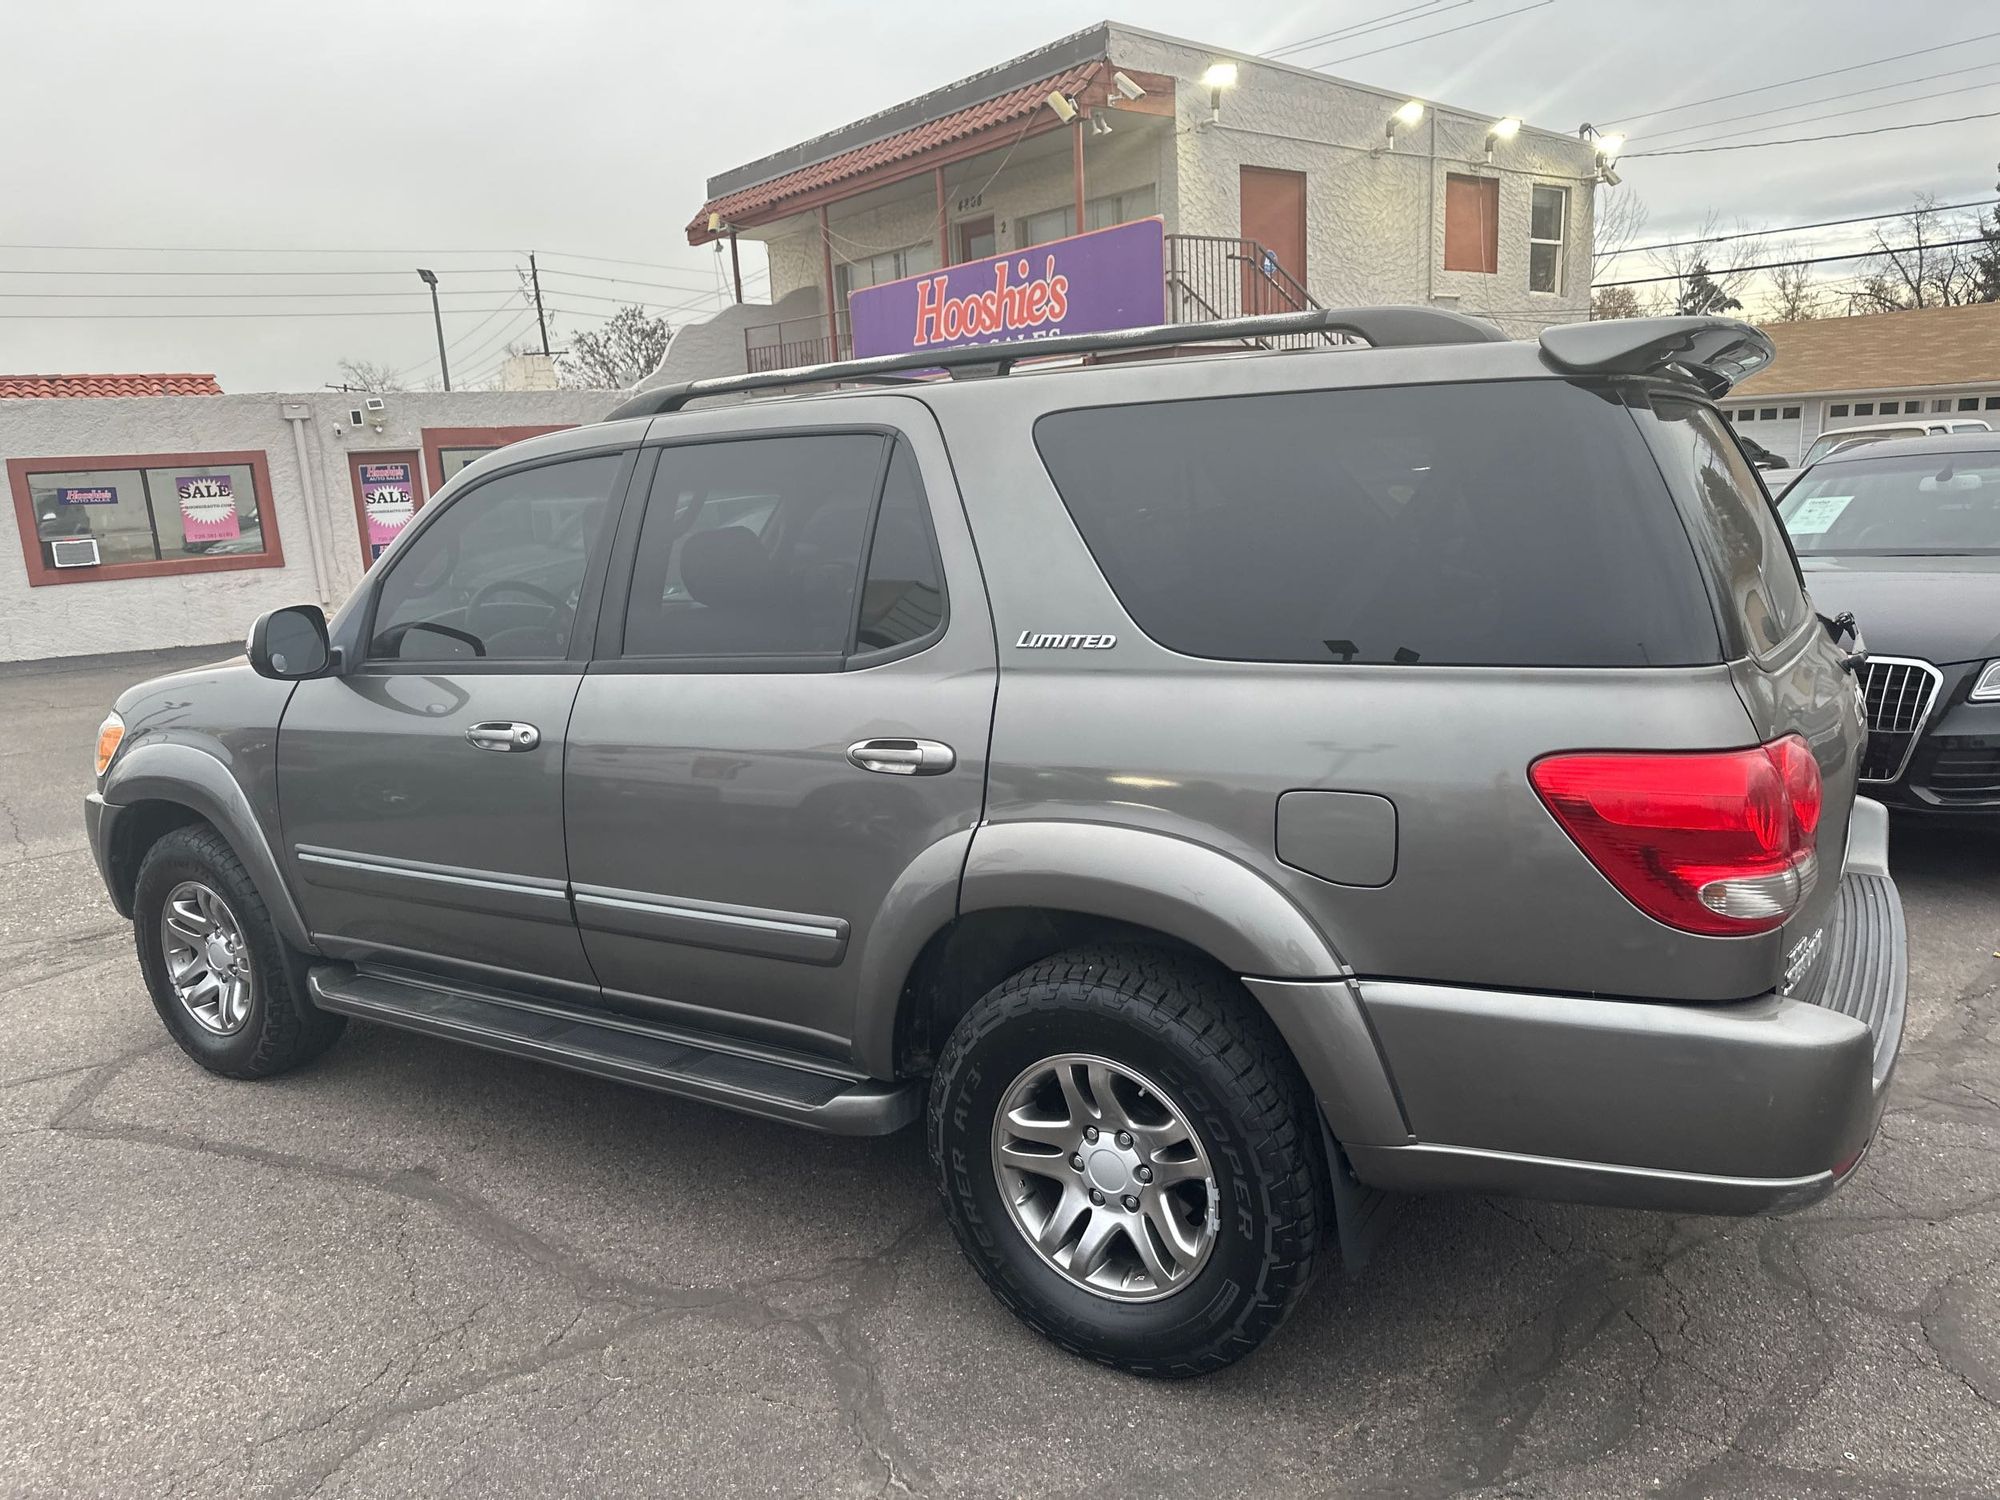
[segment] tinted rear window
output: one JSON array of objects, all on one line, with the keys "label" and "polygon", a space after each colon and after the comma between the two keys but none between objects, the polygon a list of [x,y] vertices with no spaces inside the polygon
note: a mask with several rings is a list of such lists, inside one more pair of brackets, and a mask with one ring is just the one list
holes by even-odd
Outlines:
[{"label": "tinted rear window", "polygon": [[1254,661],[1611,667],[1711,663],[1721,659],[1714,619],[1685,530],[1628,412],[1607,398],[1556,380],[1270,394],[1068,411],[1044,416],[1035,427],[1040,454],[1095,559],[1133,621],[1158,643],[1191,656]]}]

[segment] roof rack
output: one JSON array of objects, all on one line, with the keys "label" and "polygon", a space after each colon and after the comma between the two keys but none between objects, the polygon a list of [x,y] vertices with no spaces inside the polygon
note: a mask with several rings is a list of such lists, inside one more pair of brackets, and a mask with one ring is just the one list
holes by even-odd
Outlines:
[{"label": "roof rack", "polygon": [[1612,319],[1549,327],[1539,336],[1543,362],[1564,373],[1595,374],[1659,374],[1691,380],[1712,397],[1720,397],[1734,385],[1763,369],[1775,359],[1775,348],[1765,333],[1742,321],[1718,317],[1686,316],[1637,319]]},{"label": "roof rack", "polygon": [[612,410],[604,420],[672,413],[698,399],[813,383],[841,382],[898,383],[940,370],[955,378],[1005,376],[1018,361],[1300,334],[1353,335],[1376,347],[1505,342],[1508,336],[1491,323],[1446,310],[1415,307],[1354,308],[1331,309],[1038,338],[882,356],[698,380],[641,391]]}]

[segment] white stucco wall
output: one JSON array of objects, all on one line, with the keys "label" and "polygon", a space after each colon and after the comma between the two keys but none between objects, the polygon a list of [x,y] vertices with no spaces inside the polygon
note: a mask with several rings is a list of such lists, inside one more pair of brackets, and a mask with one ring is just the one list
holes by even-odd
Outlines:
[{"label": "white stucco wall", "polygon": [[[421,451],[424,429],[574,425],[597,419],[621,397],[609,392],[534,391],[388,394],[382,433],[347,422],[362,396],[338,393],[0,401],[0,460],[258,450],[266,454],[284,565],[30,587],[15,505],[10,492],[0,518],[0,660],[26,660],[240,640],[257,613],[276,606],[317,600],[332,607],[346,598],[364,573],[348,465],[351,451]],[[312,524],[286,406],[306,409],[308,467],[321,510]]]},{"label": "white stucco wall", "polygon": [[[1491,317],[1516,335],[1531,335],[1550,323],[1585,318],[1589,307],[1594,150],[1582,140],[1524,126],[1513,141],[1496,144],[1494,164],[1485,163],[1484,138],[1494,119],[1431,102],[1419,126],[1399,133],[1394,152],[1386,150],[1385,122],[1406,97],[1297,69],[1114,26],[1111,54],[1121,66],[1175,76],[1177,83],[1178,198],[1173,227],[1184,233],[1236,236],[1241,232],[1239,172],[1246,165],[1302,172],[1306,175],[1308,289],[1324,305],[1430,304]],[[1497,274],[1450,272],[1443,270],[1446,178],[1452,173],[1496,177],[1500,180]],[[1530,202],[1536,181],[1564,187],[1570,194],[1562,291],[1552,294],[1528,292]],[[1195,80],[1219,57],[1237,62],[1239,82],[1223,94],[1220,122],[1211,124],[1208,92]]]}]

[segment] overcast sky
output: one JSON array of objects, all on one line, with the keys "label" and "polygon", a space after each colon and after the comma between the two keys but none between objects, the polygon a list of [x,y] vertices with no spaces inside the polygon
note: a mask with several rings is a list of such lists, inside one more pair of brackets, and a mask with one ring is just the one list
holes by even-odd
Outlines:
[{"label": "overcast sky", "polygon": [[[0,180],[0,373],[212,369],[228,390],[299,390],[335,380],[344,355],[432,373],[436,347],[417,264],[439,270],[458,374],[479,375],[525,327],[508,300],[513,264],[543,251],[548,301],[575,310],[559,327],[588,327],[622,298],[714,308],[720,258],[683,238],[708,176],[984,68],[1106,18],[1105,0],[1012,0],[1006,5],[915,3],[618,3],[614,0],[352,0],[312,5],[256,0],[178,0],[175,4],[0,0],[0,91],[12,123]],[[1631,124],[1631,152],[1767,125],[1766,139],[2000,111],[2000,34],[2000,8],[1936,0],[1432,0],[1430,12],[1290,58],[1363,82],[1563,130],[1962,40],[1957,47]],[[1647,239],[1673,238],[1707,213],[1775,226],[1887,210],[1926,190],[1945,202],[1993,198],[2000,118],[1804,145],[1624,161],[1624,187],[1648,206]],[[1413,0],[1302,0],[1258,6],[1147,0],[1110,17],[1250,53],[1404,11]],[[21,275],[43,270],[227,270],[228,276]],[[1868,228],[1798,236],[1816,254],[1857,247]],[[236,298],[20,296],[107,292],[229,292]],[[214,316],[279,310],[377,310],[382,316]],[[240,253],[175,253],[19,247],[203,247]],[[1795,111],[1696,130],[1686,127],[1793,104]],[[1786,123],[1892,101],[1912,101],[1811,124]],[[1522,12],[1424,41],[1426,34],[1516,9]],[[331,268],[341,277],[242,274]],[[302,296],[303,291],[379,292],[376,298]],[[630,268],[578,256],[649,262]]]}]

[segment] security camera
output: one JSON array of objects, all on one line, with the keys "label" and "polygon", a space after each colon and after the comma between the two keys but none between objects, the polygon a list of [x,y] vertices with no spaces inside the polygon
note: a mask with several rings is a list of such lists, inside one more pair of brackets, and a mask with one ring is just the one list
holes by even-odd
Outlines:
[{"label": "security camera", "polygon": [[1622,177],[1607,163],[1600,168],[1600,181],[1605,185],[1616,187],[1622,183]]},{"label": "security camera", "polygon": [[1122,71],[1116,71],[1113,76],[1112,82],[1117,92],[1128,101],[1135,101],[1145,96],[1147,91]]},{"label": "security camera", "polygon": [[1043,102],[1055,114],[1060,121],[1066,124],[1074,120],[1078,112],[1074,103],[1060,92],[1056,91],[1050,93]]}]

